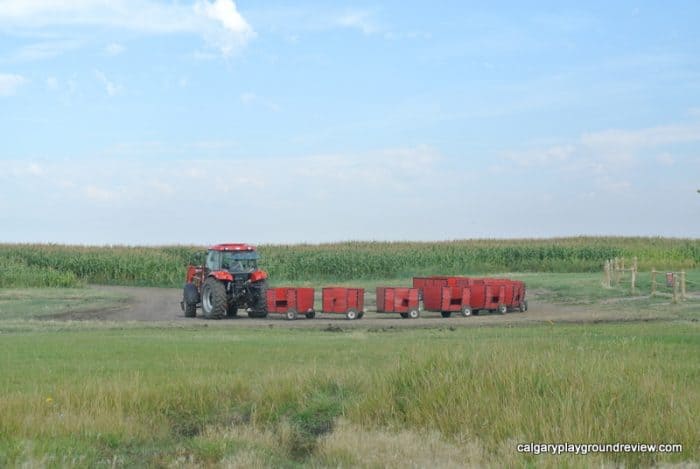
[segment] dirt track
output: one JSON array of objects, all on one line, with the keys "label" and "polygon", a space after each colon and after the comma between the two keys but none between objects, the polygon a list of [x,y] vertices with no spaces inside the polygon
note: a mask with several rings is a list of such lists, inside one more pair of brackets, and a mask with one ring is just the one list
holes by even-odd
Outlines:
[{"label": "dirt track", "polygon": [[355,328],[377,327],[385,328],[501,325],[550,322],[585,322],[616,321],[632,319],[631,314],[587,305],[577,306],[563,306],[539,301],[536,296],[529,299],[529,310],[525,313],[509,313],[505,315],[483,313],[466,319],[455,313],[451,318],[442,318],[439,313],[422,311],[420,319],[403,319],[397,314],[379,314],[374,311],[374,295],[367,292],[366,307],[368,311],[362,320],[348,321],[343,315],[319,314],[312,320],[301,318],[295,321],[287,321],[280,315],[271,315],[265,319],[250,319],[245,312],[241,310],[238,318],[215,321],[203,319],[198,309],[198,318],[185,318],[180,308],[181,289],[99,286],[93,286],[90,288],[120,293],[130,298],[122,307],[78,313],[68,313],[54,319],[121,321],[174,322],[180,324],[205,325],[219,327],[255,327],[326,328],[330,327]]}]

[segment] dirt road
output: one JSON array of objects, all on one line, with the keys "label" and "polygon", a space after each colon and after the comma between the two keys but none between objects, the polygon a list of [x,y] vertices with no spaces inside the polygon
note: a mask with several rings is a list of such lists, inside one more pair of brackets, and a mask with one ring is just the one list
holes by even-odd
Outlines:
[{"label": "dirt road", "polygon": [[287,321],[280,315],[271,315],[265,319],[250,319],[242,309],[237,318],[214,321],[203,319],[198,309],[198,318],[185,318],[180,308],[181,289],[98,286],[91,286],[91,288],[119,293],[129,298],[121,307],[104,310],[98,310],[82,313],[71,313],[63,315],[63,319],[81,320],[132,321],[157,322],[174,322],[179,324],[206,325],[216,327],[276,327],[299,328],[354,328],[443,327],[456,326],[460,327],[494,325],[512,325],[529,323],[621,321],[632,319],[639,319],[639,314],[595,306],[585,305],[578,306],[556,305],[538,300],[536,295],[529,299],[529,311],[522,313],[509,313],[505,315],[484,313],[467,318],[455,314],[450,318],[442,318],[439,313],[423,311],[419,319],[403,319],[397,314],[379,314],[374,311],[374,295],[367,292],[366,307],[368,311],[362,320],[348,321],[343,315],[317,314],[315,319],[310,320],[303,317],[295,321]]}]

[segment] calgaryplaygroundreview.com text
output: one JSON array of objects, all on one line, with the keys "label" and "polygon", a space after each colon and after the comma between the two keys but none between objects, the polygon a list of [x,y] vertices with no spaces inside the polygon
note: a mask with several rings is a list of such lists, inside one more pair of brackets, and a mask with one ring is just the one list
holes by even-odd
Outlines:
[{"label": "calgaryplaygroundreview.com text", "polygon": [[684,450],[682,444],[664,443],[655,444],[653,443],[614,443],[598,444],[576,443],[538,443],[532,442],[518,444],[516,449],[520,453],[530,453],[535,455],[546,454],[556,455],[565,454],[569,454],[584,455],[594,453],[680,453]]}]

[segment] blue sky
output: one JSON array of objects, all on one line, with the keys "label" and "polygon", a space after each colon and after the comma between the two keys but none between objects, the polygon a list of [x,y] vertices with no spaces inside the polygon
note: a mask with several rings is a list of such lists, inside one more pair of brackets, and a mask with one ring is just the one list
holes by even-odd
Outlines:
[{"label": "blue sky", "polygon": [[545,237],[589,234],[700,237],[700,91],[700,2],[645,2],[257,2],[222,0],[162,2],[151,0],[0,0],[0,242],[51,242],[81,244],[148,244],[233,242],[282,243],[348,240],[433,240],[466,238]]}]

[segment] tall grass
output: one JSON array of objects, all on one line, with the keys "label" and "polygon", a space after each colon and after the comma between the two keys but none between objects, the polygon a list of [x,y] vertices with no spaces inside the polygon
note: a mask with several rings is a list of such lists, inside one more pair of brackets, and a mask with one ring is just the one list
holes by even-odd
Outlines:
[{"label": "tall grass", "polygon": [[[604,260],[613,257],[638,257],[640,269],[691,268],[700,266],[700,239],[596,237],[572,238],[507,240],[464,240],[437,242],[350,242],[314,245],[261,245],[259,249],[263,257],[261,266],[269,272],[273,279],[293,281],[342,281],[364,279],[406,278],[414,275],[510,272],[600,272]],[[92,283],[177,287],[182,284],[186,266],[197,252],[203,251],[205,247],[187,246],[144,247],[114,246],[99,247],[21,244],[1,244],[0,249],[0,264],[3,268],[6,264],[19,261],[30,268],[45,269],[72,273],[79,279]]]},{"label": "tall grass", "polygon": [[[406,467],[416,457],[438,466],[455,465],[520,466],[526,464],[582,467],[604,463],[633,466],[700,460],[700,431],[695,418],[700,412],[699,338],[697,323],[502,328],[335,333],[318,331],[250,330],[145,329],[4,333],[0,346],[0,466],[63,465],[92,467],[96,465],[207,466],[235,461],[244,466],[331,466]],[[616,442],[683,443],[683,454],[617,454],[536,458],[516,453],[516,444],[534,442],[612,443]],[[399,447],[403,443],[414,445],[405,453],[385,454],[381,448]]]}]

